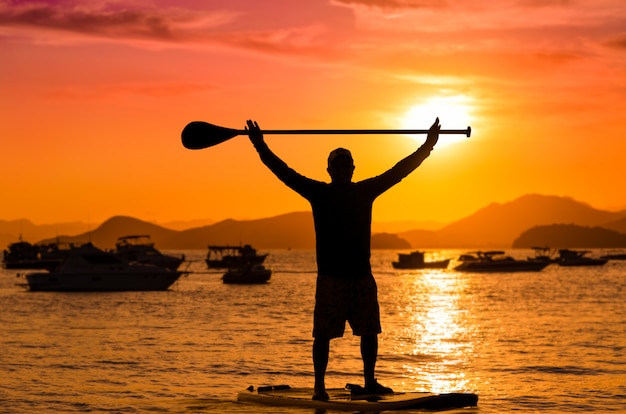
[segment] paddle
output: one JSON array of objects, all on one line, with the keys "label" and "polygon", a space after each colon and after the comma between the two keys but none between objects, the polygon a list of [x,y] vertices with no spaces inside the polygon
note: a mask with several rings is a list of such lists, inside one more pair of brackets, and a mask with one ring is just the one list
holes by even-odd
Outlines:
[{"label": "paddle", "polygon": [[[202,149],[217,145],[234,137],[240,135],[248,135],[249,131],[244,129],[240,130],[218,126],[202,121],[192,121],[186,125],[182,132],[181,136],[183,145],[189,149]],[[305,129],[301,130],[262,130],[262,134],[428,134],[428,129],[324,129]],[[471,133],[471,126],[466,129],[444,129],[440,130],[439,134],[461,134],[470,137]]]}]

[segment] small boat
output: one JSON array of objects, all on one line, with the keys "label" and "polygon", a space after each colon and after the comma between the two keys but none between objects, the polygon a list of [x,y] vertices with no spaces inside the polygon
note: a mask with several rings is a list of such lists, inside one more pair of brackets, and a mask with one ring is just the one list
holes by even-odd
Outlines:
[{"label": "small boat", "polygon": [[504,251],[477,251],[464,254],[459,257],[460,264],[453,268],[458,271],[473,272],[507,272],[533,272],[540,271],[549,265],[551,262],[534,260],[521,260],[506,256]]},{"label": "small boat", "polygon": [[151,241],[151,236],[147,235],[129,235],[127,236],[119,237],[116,243],[113,253],[130,262],[135,262],[143,264],[152,264],[158,266],[167,268],[176,271],[185,259],[184,254],[180,257],[164,254],[154,247],[155,243]]},{"label": "small boat", "polygon": [[185,272],[176,271],[153,265],[148,265],[127,262],[115,254],[96,248],[90,242],[79,247],[71,247],[61,264],[54,271],[27,273],[25,277],[31,291],[68,291],[83,292],[106,291],[165,291]]},{"label": "small boat", "polygon": [[256,250],[251,245],[247,244],[242,246],[218,245],[208,245],[208,252],[205,261],[209,268],[222,268],[226,269],[233,268],[239,268],[246,265],[262,264],[268,255],[268,254],[259,255]]},{"label": "small boat", "polygon": [[607,263],[609,259],[603,258],[596,258],[585,256],[591,251],[587,250],[560,249],[559,252],[559,256],[555,261],[561,266],[601,266]]},{"label": "small boat", "polygon": [[398,253],[398,261],[393,261],[392,266],[396,269],[416,269],[437,268],[441,269],[443,268],[447,268],[450,261],[450,259],[446,259],[437,261],[425,261],[425,252],[419,251],[415,251],[410,253]]},{"label": "small boat", "polygon": [[51,271],[55,269],[61,262],[64,256],[64,250],[59,248],[56,243],[44,244],[34,244],[24,241],[21,239],[17,242],[9,244],[7,249],[3,250],[3,267],[7,269],[43,269]]},{"label": "small boat", "polygon": [[600,256],[601,259],[614,260],[626,260],[626,251],[618,249],[614,249],[616,250],[610,250],[608,251],[604,254]]},{"label": "small boat", "polygon": [[266,268],[260,264],[256,264],[252,265],[245,265],[241,267],[230,269],[223,275],[222,279],[224,284],[262,284],[268,282],[271,276],[272,272],[271,270]]},{"label": "small boat", "polygon": [[544,261],[549,263],[553,263],[556,261],[554,257],[554,251],[548,247],[540,247],[532,247],[536,254],[532,257],[528,257],[528,260],[540,261]]}]

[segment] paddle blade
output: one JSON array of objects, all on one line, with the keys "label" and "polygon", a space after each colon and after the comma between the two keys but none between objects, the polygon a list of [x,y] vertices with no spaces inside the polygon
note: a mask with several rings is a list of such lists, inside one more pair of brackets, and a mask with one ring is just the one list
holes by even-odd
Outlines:
[{"label": "paddle blade", "polygon": [[210,147],[219,144],[232,138],[240,134],[240,131],[214,125],[201,121],[194,121],[187,124],[181,133],[182,143],[187,149],[201,149]]}]

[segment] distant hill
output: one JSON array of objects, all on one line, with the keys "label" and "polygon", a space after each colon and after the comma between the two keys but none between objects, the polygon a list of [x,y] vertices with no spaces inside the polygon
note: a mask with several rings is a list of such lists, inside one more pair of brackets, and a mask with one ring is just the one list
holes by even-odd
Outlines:
[{"label": "distant hill", "polygon": [[[257,248],[266,249],[291,248],[298,249],[311,249],[315,247],[315,239],[312,216],[311,212],[295,212],[274,217],[255,220],[240,221],[229,219],[207,226],[181,231],[166,229],[157,225],[129,217],[117,216],[106,221],[100,226],[92,231],[74,236],[65,236],[42,240],[42,244],[56,241],[79,244],[89,241],[102,248],[113,248],[118,237],[125,235],[140,234],[150,235],[157,248],[165,250],[180,249],[206,249],[208,245],[228,244],[233,245],[250,244]],[[381,233],[372,236],[372,248],[388,248],[403,249],[410,248],[409,243],[394,234]]]},{"label": "distant hill", "polygon": [[[619,234],[626,234],[626,211],[612,212],[595,209],[587,204],[565,197],[538,195],[527,195],[506,203],[493,203],[467,217],[436,230],[419,229],[397,232],[377,232],[372,235],[372,248],[422,248],[509,248],[515,243],[530,243],[525,240],[518,240],[525,231],[543,226],[541,236],[546,240],[560,240],[558,233],[567,231],[568,246],[605,247],[621,247],[620,238],[604,231],[602,239],[599,230],[594,230],[591,236],[586,227],[606,229]],[[314,249],[315,238],[311,211],[288,213],[274,217],[251,220],[226,220],[185,230],[172,229],[126,216],[115,216],[94,228],[85,224],[75,226],[76,233],[60,233],[53,225],[36,226],[26,220],[12,222],[0,221],[0,240],[5,246],[18,240],[19,234],[45,234],[42,238],[24,237],[27,241],[35,242],[39,241],[48,242],[56,240],[78,243],[90,241],[102,248],[113,248],[117,237],[136,234],[150,235],[158,248],[166,250],[183,249],[206,249],[209,244],[250,244],[259,249],[278,249],[282,248],[305,249]],[[554,225],[567,225],[583,228],[576,231],[569,227],[560,227]],[[599,245],[590,246],[586,244],[590,239]],[[534,239],[540,245],[552,244]],[[612,246],[604,246],[608,243],[618,243]]]},{"label": "distant hill", "polygon": [[163,248],[175,248],[182,249],[205,248],[210,244],[250,244],[257,248],[269,249],[278,248],[284,248],[305,249],[314,248],[315,241],[312,214],[308,212],[294,212],[274,217],[252,220],[245,220],[241,221],[229,219],[211,225],[179,232],[171,238],[163,241]]},{"label": "distant hill", "polygon": [[435,221],[394,221],[378,222],[374,220],[372,223],[372,233],[398,233],[407,231],[412,229],[435,230],[443,228],[448,223],[444,223]]},{"label": "distant hill", "polygon": [[54,224],[49,224],[37,225],[27,219],[9,220],[0,220],[0,249],[2,249],[10,243],[17,241],[21,238],[25,241],[33,243],[46,238],[53,238],[59,235],[64,235],[77,234],[89,231],[92,226],[90,224],[82,222],[70,222]]},{"label": "distant hill", "polygon": [[[118,237],[128,235],[150,235],[158,249],[206,249],[208,244],[232,244],[237,245],[246,243],[265,248],[282,247],[270,239],[280,237],[273,231],[279,219],[275,218],[245,221],[227,220],[210,225],[183,231],[168,229],[158,225],[127,216],[116,216],[109,219],[93,230],[73,236],[62,236],[41,240],[41,244],[56,241],[68,243],[83,243],[89,241],[102,248],[113,248]],[[303,220],[293,220],[293,217],[297,217],[298,213],[293,213],[284,217],[283,225],[294,226],[293,235],[289,235],[283,240],[288,243],[290,238],[306,238],[306,235],[302,236],[302,226],[293,223],[303,223]],[[263,235],[271,233],[268,238]]]},{"label": "distant hill", "polygon": [[91,242],[98,247],[107,249],[115,247],[115,243],[118,238],[122,236],[133,235],[150,235],[153,241],[157,242],[157,248],[160,244],[158,241],[166,240],[178,232],[177,231],[164,228],[158,225],[126,216],[114,216],[103,223],[95,229],[72,236],[66,235],[58,236],[38,241],[41,243],[48,243],[55,242],[81,244],[79,243]]},{"label": "distant hill", "polygon": [[602,227],[626,234],[626,217],[625,216],[624,218],[614,221],[603,224]]},{"label": "distant hill", "polygon": [[199,227],[206,226],[216,223],[216,220],[206,219],[196,219],[194,220],[180,220],[172,221],[161,223],[154,223],[163,227],[174,230],[186,230],[191,228],[195,228]]},{"label": "distant hill", "polygon": [[396,250],[410,249],[411,247],[409,242],[401,238],[397,234],[383,233],[379,233],[375,234],[372,234],[371,245],[371,249],[398,249]]},{"label": "distant hill", "polygon": [[513,248],[531,248],[534,246],[548,246],[555,249],[562,248],[622,248],[626,247],[626,234],[600,227],[589,227],[573,225],[559,224],[546,226],[537,226],[523,232],[513,243]]},{"label": "distant hill", "polygon": [[581,226],[601,226],[607,223],[613,223],[616,228],[626,221],[626,211],[618,212],[609,212],[596,209],[584,203],[565,197],[538,195],[534,194],[523,196],[513,201],[501,204],[494,203],[461,220],[450,224],[437,231],[416,230],[397,233],[400,237],[410,242],[413,247],[418,248],[428,247],[433,248],[481,248],[490,247],[501,248],[510,247],[515,239],[524,231],[535,226],[557,224],[573,224]]}]

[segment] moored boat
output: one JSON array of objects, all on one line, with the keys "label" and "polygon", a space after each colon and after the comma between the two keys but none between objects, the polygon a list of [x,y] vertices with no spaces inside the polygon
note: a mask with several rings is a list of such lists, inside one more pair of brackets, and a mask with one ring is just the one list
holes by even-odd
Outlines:
[{"label": "moored boat", "polygon": [[62,262],[66,249],[60,249],[57,243],[43,244],[32,244],[21,239],[17,242],[11,243],[3,252],[3,267],[7,269],[43,269],[52,271]]},{"label": "moored boat", "polygon": [[180,257],[164,254],[156,248],[149,235],[130,235],[119,237],[116,243],[114,253],[129,262],[135,262],[143,264],[152,264],[158,266],[167,268],[171,270],[177,270],[185,259],[184,254]]},{"label": "moored boat", "polygon": [[601,259],[614,260],[626,260],[626,251],[619,249],[614,249],[608,251],[604,254],[600,256]]},{"label": "moored boat", "polygon": [[535,255],[531,257],[528,257],[528,260],[540,261],[544,261],[549,263],[553,263],[557,260],[554,257],[554,250],[549,247],[542,246],[540,247],[535,246],[531,248],[535,251]]},{"label": "moored boat", "polygon": [[256,249],[254,249],[249,243],[242,246],[220,245],[208,245],[208,252],[205,261],[209,268],[222,268],[226,269],[233,268],[239,268],[246,265],[262,264],[268,255],[269,254],[258,254]]},{"label": "moored boat", "polygon": [[252,265],[245,265],[237,268],[229,269],[222,277],[223,282],[227,284],[262,284],[268,282],[271,276],[272,272],[271,270],[266,268],[260,264],[256,264]]},{"label": "moored boat", "polygon": [[425,261],[425,252],[421,251],[415,251],[410,253],[398,253],[398,261],[393,261],[392,266],[396,269],[408,269],[447,268],[451,259],[447,259],[435,261]]},{"label": "moored boat", "polygon": [[179,279],[183,272],[170,270],[162,267],[128,262],[113,254],[97,248],[88,242],[80,247],[71,247],[62,263],[53,272],[39,272],[27,273],[25,277],[30,291],[67,291],[84,292],[107,291],[161,291],[166,290]]},{"label": "moored boat", "polygon": [[608,259],[604,258],[590,257],[586,255],[591,252],[587,250],[560,249],[559,252],[559,256],[556,261],[561,266],[601,266],[607,263]]},{"label": "moored boat", "polygon": [[505,273],[514,272],[532,272],[541,271],[551,263],[546,261],[516,259],[510,256],[505,255],[505,251],[477,251],[461,255],[459,259],[461,263],[454,268],[456,271],[473,272],[479,272],[483,273],[488,272],[501,272]]}]

